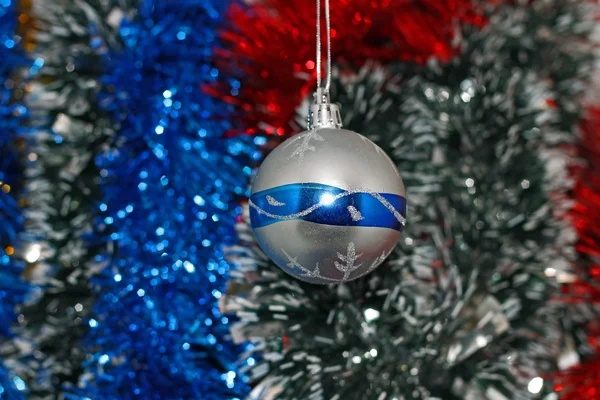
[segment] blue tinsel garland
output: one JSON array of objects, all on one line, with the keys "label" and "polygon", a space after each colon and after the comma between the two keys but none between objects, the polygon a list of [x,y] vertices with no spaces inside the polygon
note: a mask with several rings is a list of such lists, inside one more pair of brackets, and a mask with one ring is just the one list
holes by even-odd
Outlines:
[{"label": "blue tinsel garland", "polygon": [[[11,79],[16,70],[26,63],[18,52],[19,38],[15,35],[16,17],[14,0],[0,0],[0,222],[0,343],[6,338],[14,336],[11,327],[16,321],[15,306],[24,301],[28,288],[27,284],[21,279],[22,265],[14,256],[20,231],[22,230],[23,218],[20,208],[14,196],[15,188],[19,182],[21,169],[19,161],[19,156],[14,143],[15,137],[21,133],[21,120],[25,113],[24,106],[13,103],[12,92],[15,82]],[[16,400],[22,398],[23,382],[20,378],[13,376],[5,369],[0,359],[0,400]]]},{"label": "blue tinsel garland", "polygon": [[[237,204],[241,196],[247,196],[247,185],[252,163],[261,156],[251,138],[224,139],[223,133],[232,127],[227,120],[228,106],[203,94],[201,85],[223,78],[210,62],[217,35],[216,29],[221,23],[229,2],[220,0],[152,1],[142,1],[134,18],[123,20],[120,31],[124,46],[121,52],[110,54],[105,82],[116,89],[101,101],[112,112],[119,127],[112,148],[96,160],[103,176],[104,201],[99,207],[103,215],[96,228],[110,234],[115,250],[103,261],[106,265],[96,283],[99,293],[86,343],[94,357],[88,367],[84,395],[96,399],[230,399],[244,397],[247,387],[235,364],[241,349],[228,342],[228,318],[220,314],[218,305],[230,266],[224,259],[223,248],[235,242],[234,224],[240,209]],[[230,80],[233,90],[240,82]]]}]

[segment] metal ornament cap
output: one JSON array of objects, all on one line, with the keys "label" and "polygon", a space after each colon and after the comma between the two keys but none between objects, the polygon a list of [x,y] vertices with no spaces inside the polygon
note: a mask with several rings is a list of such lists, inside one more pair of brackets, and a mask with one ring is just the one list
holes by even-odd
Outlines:
[{"label": "metal ornament cap", "polygon": [[341,283],[353,280],[371,272],[381,264],[398,242],[405,222],[406,204],[404,184],[395,165],[382,149],[361,134],[335,127],[323,127],[304,132],[289,139],[276,148],[263,162],[253,183],[250,201],[250,218],[253,231],[260,246],[276,265],[293,276],[304,281],[317,284]]},{"label": "metal ornament cap", "polygon": [[308,129],[311,130],[322,128],[343,128],[340,110],[340,106],[336,104],[331,103],[328,93],[325,93],[323,89],[319,88],[314,95],[316,101],[310,107],[308,115],[307,124]]}]

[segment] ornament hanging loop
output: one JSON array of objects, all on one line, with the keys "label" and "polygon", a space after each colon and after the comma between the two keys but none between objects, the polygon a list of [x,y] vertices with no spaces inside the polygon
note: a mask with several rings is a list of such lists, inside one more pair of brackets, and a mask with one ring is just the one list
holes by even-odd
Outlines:
[{"label": "ornament hanging loop", "polygon": [[327,75],[325,88],[321,87],[321,27],[320,20],[321,0],[317,0],[317,20],[316,25],[317,29],[316,42],[316,55],[317,89],[314,95],[314,102],[310,107],[308,115],[308,130],[323,128],[342,128],[342,123],[339,105],[331,103],[329,93],[331,85],[331,71],[332,67],[331,54],[331,38],[330,9],[329,0],[325,0],[326,38],[327,36]]}]

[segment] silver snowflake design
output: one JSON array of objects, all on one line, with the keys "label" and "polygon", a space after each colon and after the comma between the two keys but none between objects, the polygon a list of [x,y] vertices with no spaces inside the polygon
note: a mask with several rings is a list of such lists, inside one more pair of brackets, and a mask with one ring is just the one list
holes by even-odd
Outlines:
[{"label": "silver snowflake design", "polygon": [[336,281],[332,279],[324,277],[320,274],[319,265],[317,262],[314,270],[310,270],[301,265],[298,261],[298,257],[292,257],[282,248],[281,250],[286,256],[289,262],[286,265],[290,268],[296,268],[303,272],[302,277],[309,278],[318,278],[334,282]]},{"label": "silver snowflake design", "polygon": [[372,263],[367,272],[367,274],[371,272],[378,266],[388,257],[391,252],[386,254],[386,253],[384,250],[381,255],[376,258],[375,259]]},{"label": "silver snowflake design", "polygon": [[[337,257],[340,261],[335,261],[334,265],[337,270],[343,273],[342,282],[345,282],[349,280],[352,273],[364,265],[355,263],[363,254],[356,254],[356,248],[354,243],[350,242],[347,247],[346,254],[337,253]],[[293,257],[282,248],[281,251],[284,253],[288,260],[287,267],[294,269],[297,269],[302,272],[301,277],[306,278],[315,278],[320,279],[334,283],[338,283],[339,280],[334,279],[323,276],[320,272],[319,263],[316,263],[315,268],[311,270],[307,268],[298,262],[298,257]],[[370,266],[367,272],[368,273],[372,272],[375,268],[383,262],[388,255],[384,252],[374,260]]]},{"label": "silver snowflake design", "polygon": [[345,256],[340,253],[337,253],[337,257],[343,262],[343,264],[337,261],[334,262],[335,268],[344,273],[343,281],[347,281],[350,276],[350,274],[362,266],[362,264],[355,265],[356,260],[363,254],[356,255],[356,251],[354,243],[350,242],[347,249],[347,253]]},{"label": "silver snowflake design", "polygon": [[289,158],[292,159],[297,158],[299,162],[302,162],[304,157],[305,153],[309,151],[314,152],[317,148],[311,144],[311,140],[322,142],[326,140],[315,131],[311,130],[304,134],[296,137],[286,144],[284,148],[286,148],[300,141],[300,143],[295,149]]}]

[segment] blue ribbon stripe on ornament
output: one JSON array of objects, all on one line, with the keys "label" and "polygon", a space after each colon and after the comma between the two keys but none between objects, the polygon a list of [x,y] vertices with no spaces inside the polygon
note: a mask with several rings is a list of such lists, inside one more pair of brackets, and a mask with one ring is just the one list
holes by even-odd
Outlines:
[{"label": "blue ribbon stripe on ornament", "polygon": [[264,227],[279,222],[289,220],[302,220],[325,225],[372,227],[387,228],[402,231],[406,214],[406,199],[400,195],[385,193],[378,193],[362,191],[350,191],[323,184],[312,183],[292,184],[280,186],[253,194],[250,198],[250,213],[251,223],[254,228]]}]

